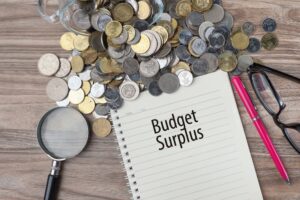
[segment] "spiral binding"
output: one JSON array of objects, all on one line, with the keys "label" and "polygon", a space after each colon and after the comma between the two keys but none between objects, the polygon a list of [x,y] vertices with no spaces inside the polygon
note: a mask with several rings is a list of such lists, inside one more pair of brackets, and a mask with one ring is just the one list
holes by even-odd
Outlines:
[{"label": "spiral binding", "polygon": [[[127,186],[130,188],[129,193],[131,193],[133,197],[132,199],[135,200],[140,200],[141,198],[138,187],[138,182],[137,184],[136,178],[133,167],[131,164],[131,162],[130,155],[128,151],[128,147],[126,143],[126,139],[122,130],[122,124],[120,123],[116,123],[118,124],[113,124],[113,127],[115,131],[117,138],[116,142],[118,142],[118,148],[120,152],[119,156],[121,159],[122,160],[121,163],[127,173],[127,177],[124,178],[128,180]],[[116,122],[120,119],[119,116],[116,116],[113,121],[111,115],[109,115],[111,121]],[[116,110],[111,111],[116,113],[114,114],[116,114],[119,112]]]}]

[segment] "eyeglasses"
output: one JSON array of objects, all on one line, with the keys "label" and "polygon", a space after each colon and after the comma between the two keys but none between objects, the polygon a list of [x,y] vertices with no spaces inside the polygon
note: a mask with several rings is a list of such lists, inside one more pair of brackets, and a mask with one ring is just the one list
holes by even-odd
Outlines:
[{"label": "eyeglasses", "polygon": [[296,77],[290,75],[268,67],[256,63],[249,67],[248,72],[249,78],[251,82],[253,88],[259,100],[266,110],[272,116],[275,123],[282,131],[284,135],[293,148],[300,154],[300,123],[283,123],[280,118],[282,114],[286,107],[286,105],[283,101],[276,89],[272,83],[268,75],[273,75],[281,77],[287,79],[296,83],[300,85],[300,79]]}]

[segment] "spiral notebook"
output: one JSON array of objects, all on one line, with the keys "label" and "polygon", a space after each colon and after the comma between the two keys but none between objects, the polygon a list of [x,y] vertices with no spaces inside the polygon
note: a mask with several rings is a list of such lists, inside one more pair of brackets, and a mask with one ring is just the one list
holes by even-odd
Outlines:
[{"label": "spiral notebook", "polygon": [[156,98],[146,92],[141,94],[138,100],[131,102],[127,102],[119,111],[111,111],[111,115],[132,194],[134,200],[259,200],[263,199],[245,135],[227,73],[219,71],[195,79],[191,87],[182,88],[174,94],[164,94]]}]

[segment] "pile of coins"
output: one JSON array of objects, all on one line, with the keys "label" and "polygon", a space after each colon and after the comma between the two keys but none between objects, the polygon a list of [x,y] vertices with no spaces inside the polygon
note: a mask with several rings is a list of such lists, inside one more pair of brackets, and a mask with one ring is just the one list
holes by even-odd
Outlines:
[{"label": "pile of coins", "polygon": [[263,29],[268,32],[261,41],[251,36],[255,30],[255,25],[248,21],[241,27],[232,32],[234,21],[232,15],[223,8],[220,1],[206,0],[188,0],[166,1],[162,4],[153,5],[153,1],[143,0],[128,0],[124,1],[118,0],[109,1],[103,0],[94,1],[82,0],[78,9],[72,16],[73,23],[81,29],[85,29],[90,35],[77,35],[71,32],[64,33],[60,39],[60,44],[63,49],[70,52],[70,58],[59,58],[53,54],[46,54],[41,57],[38,63],[38,69],[43,76],[55,76],[47,85],[47,93],[50,99],[54,100],[60,107],[76,106],[80,112],[86,115],[92,115],[95,119],[92,126],[93,132],[100,137],[105,137],[110,134],[112,128],[108,118],[111,108],[116,110],[122,107],[124,101],[132,101],[137,99],[142,91],[147,90],[152,96],[158,96],[164,93],[170,94],[176,92],[180,86],[187,87],[191,85],[195,77],[211,73],[219,69],[236,75],[246,71],[253,62],[252,58],[243,52],[256,53],[263,47],[269,51],[278,45],[278,40],[275,34],[271,33],[276,29],[276,22],[269,18],[264,21]]}]

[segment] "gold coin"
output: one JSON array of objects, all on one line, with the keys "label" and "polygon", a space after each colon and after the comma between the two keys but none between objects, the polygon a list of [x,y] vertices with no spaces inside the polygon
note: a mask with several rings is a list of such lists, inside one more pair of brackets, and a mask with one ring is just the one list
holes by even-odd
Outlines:
[{"label": "gold coin", "polygon": [[71,62],[72,70],[77,73],[83,72],[82,71],[84,67],[84,62],[81,56],[74,56],[73,58],[72,56]]},{"label": "gold coin", "polygon": [[176,6],[176,14],[181,17],[185,17],[189,15],[192,11],[192,5],[190,1],[186,0],[182,0],[178,2]]},{"label": "gold coin", "polygon": [[220,54],[218,58],[219,66],[219,67],[222,71],[229,72],[233,71],[237,66],[238,61],[237,60],[236,56],[230,51],[225,51],[224,53]]},{"label": "gold coin", "polygon": [[99,119],[97,119],[93,122],[92,127],[93,132],[99,137],[103,138],[108,136],[111,133],[112,127],[110,123],[107,119],[101,118]]},{"label": "gold coin", "polygon": [[168,41],[169,35],[167,30],[162,26],[155,26],[150,29],[156,32],[162,36],[164,44],[165,43]]},{"label": "gold coin", "polygon": [[202,12],[210,10],[213,5],[213,0],[192,0],[192,5],[193,9],[199,12]]},{"label": "gold coin", "polygon": [[62,48],[63,49],[67,51],[70,51],[74,49],[74,38],[77,36],[72,32],[67,32],[63,34],[60,39],[60,44]]},{"label": "gold coin", "polygon": [[231,37],[232,46],[235,48],[239,50],[244,50],[249,46],[249,42],[250,42],[249,38],[245,33],[241,32],[236,32],[238,33],[233,34]]},{"label": "gold coin", "polygon": [[161,21],[160,21],[156,24],[163,27],[167,30],[168,34],[168,37],[171,38],[174,36],[175,31],[172,26],[171,22],[163,20]]},{"label": "gold coin", "polygon": [[146,53],[149,49],[151,44],[150,41],[150,40],[146,35],[142,33],[141,36],[141,37],[140,41],[136,44],[131,46],[132,49],[135,53],[140,54]]},{"label": "gold coin", "polygon": [[83,102],[78,105],[78,108],[81,113],[85,114],[89,114],[93,112],[95,108],[95,104],[94,100],[90,97],[86,96],[83,101]]},{"label": "gold coin", "polygon": [[84,50],[88,49],[89,45],[89,38],[88,36],[78,35],[76,37],[75,35],[74,42],[74,48],[78,50],[79,51],[84,51]]},{"label": "gold coin", "polygon": [[113,8],[112,12],[114,19],[121,22],[126,22],[133,18],[134,12],[134,11],[131,5],[127,3],[119,3]]},{"label": "gold coin", "polygon": [[117,21],[111,21],[106,25],[105,30],[105,32],[108,37],[116,38],[117,37],[121,35],[123,28],[121,23]]},{"label": "gold coin", "polygon": [[93,64],[97,59],[98,57],[98,53],[95,49],[91,48],[89,48],[81,53],[81,57],[83,58],[84,62],[84,64],[89,65]]},{"label": "gold coin", "polygon": [[100,68],[103,73],[113,73],[112,69],[111,68],[111,60],[106,57],[105,57],[101,59],[100,60]]},{"label": "gold coin", "polygon": [[176,30],[178,26],[178,23],[176,19],[172,18],[171,20],[171,24],[173,29]]},{"label": "gold coin", "polygon": [[139,1],[138,4],[139,9],[138,10],[137,17],[142,20],[145,20],[150,17],[152,11],[151,8],[150,4],[148,2],[141,0],[143,1]]},{"label": "gold coin", "polygon": [[262,45],[265,49],[270,51],[271,50],[272,50],[278,46],[279,42],[279,41],[276,35],[272,33],[268,33],[263,36],[261,41]]},{"label": "gold coin", "polygon": [[90,92],[91,87],[91,83],[88,81],[83,81],[81,89],[83,90],[85,95],[88,95]]},{"label": "gold coin", "polygon": [[130,25],[124,25],[124,29],[127,31],[128,35],[128,37],[127,42],[128,42],[132,41],[135,37],[136,33],[134,27]]},{"label": "gold coin", "polygon": [[102,97],[100,98],[93,98],[96,104],[106,104],[107,102],[105,98],[106,97]]},{"label": "gold coin", "polygon": [[179,62],[178,64],[172,67],[171,72],[175,74],[177,71],[182,69],[185,70],[191,71],[189,64],[185,62]]},{"label": "gold coin", "polygon": [[69,93],[68,98],[71,103],[77,105],[81,103],[84,99],[85,95],[84,96],[84,91],[81,89],[77,90],[70,90]]}]

